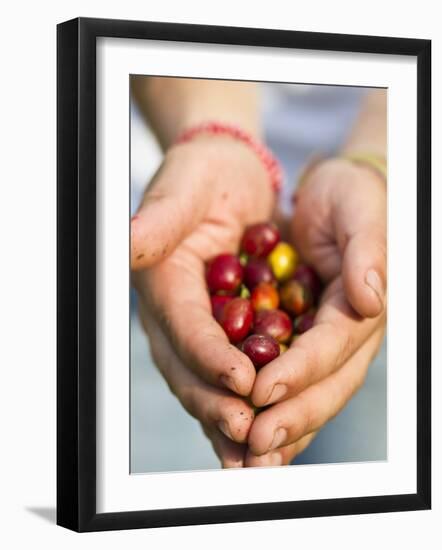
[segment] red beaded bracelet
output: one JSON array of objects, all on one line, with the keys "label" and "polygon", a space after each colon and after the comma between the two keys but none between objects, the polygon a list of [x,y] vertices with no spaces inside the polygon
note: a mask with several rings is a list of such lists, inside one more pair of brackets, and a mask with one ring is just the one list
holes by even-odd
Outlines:
[{"label": "red beaded bracelet", "polygon": [[189,142],[197,135],[203,132],[216,135],[225,134],[230,136],[244,143],[252,149],[257,155],[263,164],[269,175],[272,187],[275,192],[280,191],[283,179],[281,165],[268,148],[256,139],[250,134],[239,127],[230,124],[213,121],[208,121],[196,125],[184,130],[175,141],[175,144],[179,144]]}]

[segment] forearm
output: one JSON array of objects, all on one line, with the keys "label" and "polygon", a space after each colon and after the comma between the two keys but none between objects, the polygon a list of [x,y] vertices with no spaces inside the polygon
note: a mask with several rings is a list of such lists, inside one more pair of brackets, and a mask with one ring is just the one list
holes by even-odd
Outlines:
[{"label": "forearm", "polygon": [[373,90],[365,97],[361,110],[354,126],[342,150],[342,154],[367,153],[386,157],[387,149],[387,90]]},{"label": "forearm", "polygon": [[183,129],[198,123],[213,119],[237,125],[259,137],[261,132],[259,117],[258,98],[258,89],[256,84],[244,82],[232,82],[212,80],[156,77],[135,77],[131,83],[133,96],[139,105],[140,109],[158,138],[162,147],[166,149],[176,138]]}]

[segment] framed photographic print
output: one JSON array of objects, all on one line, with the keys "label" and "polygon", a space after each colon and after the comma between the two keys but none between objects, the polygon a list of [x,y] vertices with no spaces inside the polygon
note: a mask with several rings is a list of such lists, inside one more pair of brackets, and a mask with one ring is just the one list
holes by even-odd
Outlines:
[{"label": "framed photographic print", "polygon": [[430,228],[431,44],[429,40],[82,18],[59,24],[57,31],[58,245],[57,524],[78,531],[91,531],[428,509],[431,505],[431,285]]}]

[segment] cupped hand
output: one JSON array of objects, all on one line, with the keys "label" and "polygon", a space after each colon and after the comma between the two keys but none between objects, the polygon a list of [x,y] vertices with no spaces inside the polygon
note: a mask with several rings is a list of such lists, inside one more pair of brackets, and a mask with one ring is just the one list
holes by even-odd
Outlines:
[{"label": "cupped hand", "polygon": [[224,468],[242,467],[244,463],[247,436],[254,418],[254,411],[250,403],[227,390],[215,387],[205,382],[190,369],[186,365],[179,357],[158,321],[142,301],[140,307],[140,314],[143,326],[149,338],[152,356],[154,361],[167,383],[171,391],[179,400],[188,413],[199,420],[203,430],[210,441]]},{"label": "cupped hand", "polygon": [[313,328],[296,339],[287,352],[261,369],[256,379],[251,396],[254,404],[260,407],[271,405],[258,415],[251,428],[248,439],[249,449],[245,461],[245,466],[260,466],[276,464],[287,464],[308,445],[317,431],[340,411],[364,382],[369,364],[378,351],[384,334],[386,314],[386,186],[381,177],[369,168],[355,165],[347,161],[338,159],[325,162],[313,170],[305,184],[295,194],[295,214],[292,220],[293,241],[303,258],[317,270],[327,285],[318,310]]},{"label": "cupped hand", "polygon": [[255,378],[255,370],[250,360],[229,342],[223,330],[213,318],[205,280],[205,261],[223,252],[236,252],[245,225],[270,218],[274,200],[267,173],[254,153],[245,146],[227,137],[202,138],[174,147],[167,152],[163,163],[146,192],[144,199],[131,223],[131,260],[134,284],[138,292],[142,322],[149,336],[154,359],[172,390],[188,411],[199,420],[225,466],[242,466],[246,441],[253,418],[253,409],[242,397],[250,394]]}]

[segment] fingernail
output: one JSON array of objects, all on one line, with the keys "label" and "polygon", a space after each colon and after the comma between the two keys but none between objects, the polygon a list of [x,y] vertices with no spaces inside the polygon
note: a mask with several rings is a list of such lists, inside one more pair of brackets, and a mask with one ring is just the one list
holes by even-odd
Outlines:
[{"label": "fingernail", "polygon": [[223,375],[221,376],[220,377],[220,382],[229,389],[236,393],[239,393],[236,386],[234,379],[228,376]]},{"label": "fingernail", "polygon": [[267,405],[275,402],[285,395],[287,392],[287,386],[284,384],[275,384],[275,385],[272,390],[271,389],[270,395],[265,404]]},{"label": "fingernail", "polygon": [[287,436],[287,430],[283,428],[280,428],[276,430],[272,443],[269,449],[269,451],[273,450],[279,447],[286,440]]},{"label": "fingernail", "polygon": [[227,422],[223,421],[221,421],[218,423],[218,427],[223,434],[230,439],[233,439],[228,425]]},{"label": "fingernail", "polygon": [[282,464],[282,457],[281,453],[277,452],[274,453],[273,452],[270,458],[270,465],[273,466],[281,466]]},{"label": "fingernail", "polygon": [[385,298],[385,291],[384,286],[380,277],[378,273],[374,269],[370,269],[366,274],[365,281],[368,286],[374,291],[378,298],[382,307],[383,307]]}]

